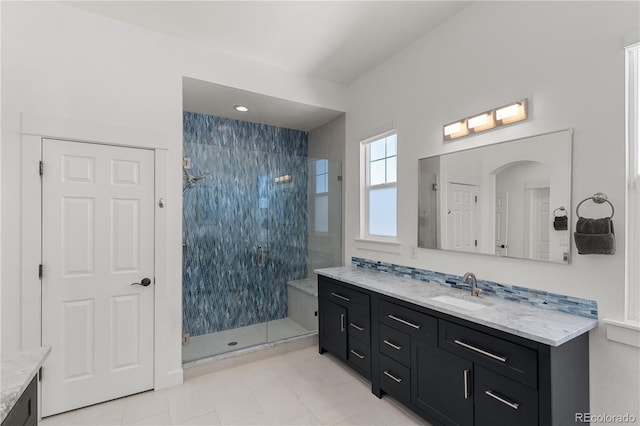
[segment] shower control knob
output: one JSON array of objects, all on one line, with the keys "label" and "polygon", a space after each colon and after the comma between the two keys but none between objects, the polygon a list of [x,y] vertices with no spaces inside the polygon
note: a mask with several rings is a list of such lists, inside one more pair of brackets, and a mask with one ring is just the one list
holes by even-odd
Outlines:
[{"label": "shower control knob", "polygon": [[151,280],[148,278],[143,278],[140,283],[133,283],[130,285],[140,285],[145,287],[150,285],[151,284]]}]

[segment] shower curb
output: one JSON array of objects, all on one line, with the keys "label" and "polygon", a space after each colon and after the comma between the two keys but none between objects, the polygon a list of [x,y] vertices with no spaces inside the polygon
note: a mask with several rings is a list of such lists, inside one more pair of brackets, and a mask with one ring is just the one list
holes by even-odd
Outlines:
[{"label": "shower curb", "polygon": [[247,348],[236,351],[205,358],[189,362],[183,364],[183,379],[185,382],[191,379],[204,375],[254,362],[275,356],[307,348],[318,344],[318,334],[317,333],[294,337]]}]

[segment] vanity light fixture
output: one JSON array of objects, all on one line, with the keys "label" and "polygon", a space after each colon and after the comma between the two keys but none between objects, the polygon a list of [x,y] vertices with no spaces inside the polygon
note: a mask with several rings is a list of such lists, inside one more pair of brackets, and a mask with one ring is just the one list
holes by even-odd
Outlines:
[{"label": "vanity light fixture", "polygon": [[234,105],[234,109],[239,112],[248,112],[249,110],[249,108],[247,106],[243,105]]},{"label": "vanity light fixture", "polygon": [[519,101],[490,110],[443,126],[443,133],[444,141],[447,141],[502,126],[527,119],[527,100],[526,98]]}]

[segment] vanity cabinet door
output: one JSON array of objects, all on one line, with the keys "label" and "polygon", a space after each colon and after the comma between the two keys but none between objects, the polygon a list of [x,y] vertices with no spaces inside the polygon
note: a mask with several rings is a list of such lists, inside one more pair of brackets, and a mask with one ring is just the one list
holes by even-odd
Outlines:
[{"label": "vanity cabinet door", "polygon": [[538,392],[522,384],[484,368],[476,365],[474,389],[475,397],[475,425],[480,426],[533,426],[538,425]]},{"label": "vanity cabinet door", "polygon": [[319,341],[320,353],[323,353],[325,350],[330,352],[334,355],[343,360],[347,361],[347,309],[330,301],[321,298],[318,300],[319,306]]},{"label": "vanity cabinet door", "polygon": [[473,425],[474,415],[473,382],[473,364],[469,361],[441,350],[435,347],[413,339],[412,344],[411,382],[412,386],[411,398],[413,404],[430,414],[444,424],[449,425]]}]

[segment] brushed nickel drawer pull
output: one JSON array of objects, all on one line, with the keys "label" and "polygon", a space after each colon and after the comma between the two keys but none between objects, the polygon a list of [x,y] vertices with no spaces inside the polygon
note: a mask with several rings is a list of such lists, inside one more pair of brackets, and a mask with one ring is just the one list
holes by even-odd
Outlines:
[{"label": "brushed nickel drawer pull", "polygon": [[329,293],[333,296],[348,302],[350,302],[350,299],[346,297],[341,295],[334,292]]},{"label": "brushed nickel drawer pull", "polygon": [[384,371],[384,374],[393,380],[398,383],[401,383],[402,381],[402,379],[395,376],[390,372],[388,371]]},{"label": "brushed nickel drawer pull", "polygon": [[364,359],[365,357],[365,356],[361,354],[354,350],[350,350],[351,353],[356,356],[360,359]]},{"label": "brushed nickel drawer pull", "polygon": [[464,389],[464,398],[466,401],[469,397],[469,371],[470,370],[466,369],[463,371]]},{"label": "brushed nickel drawer pull", "polygon": [[507,357],[505,357],[488,352],[466,343],[457,339],[453,341],[455,342],[455,343],[466,348],[482,354],[491,358],[499,361],[504,363],[507,361]]},{"label": "brushed nickel drawer pull", "polygon": [[340,314],[340,331],[343,332],[345,331],[345,314]]},{"label": "brushed nickel drawer pull", "polygon": [[389,346],[397,350],[401,350],[402,348],[402,346],[397,345],[385,339],[383,342]]},{"label": "brushed nickel drawer pull", "polygon": [[397,317],[391,314],[388,314],[387,317],[394,320],[409,326],[416,329],[420,329],[420,325],[414,324],[410,322],[403,319]]},{"label": "brushed nickel drawer pull", "polygon": [[516,410],[519,408],[519,404],[514,402],[509,401],[506,399],[500,396],[495,394],[490,390],[485,390],[485,394]]},{"label": "brushed nickel drawer pull", "polygon": [[359,326],[353,323],[350,323],[350,326],[354,328],[359,331],[363,331],[366,329],[364,328]]}]

